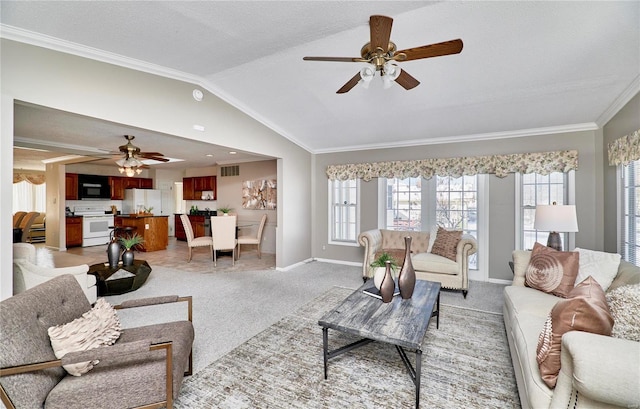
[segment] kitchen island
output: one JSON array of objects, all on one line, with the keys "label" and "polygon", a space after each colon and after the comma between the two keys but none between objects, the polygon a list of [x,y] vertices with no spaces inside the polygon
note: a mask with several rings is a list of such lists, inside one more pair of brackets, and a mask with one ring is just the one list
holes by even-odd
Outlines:
[{"label": "kitchen island", "polygon": [[139,215],[124,215],[115,217],[114,224],[116,228],[131,228],[131,234],[136,233],[144,238],[144,243],[136,247],[138,250],[148,252],[161,250],[165,250],[168,245],[168,216],[164,215],[141,214]]}]

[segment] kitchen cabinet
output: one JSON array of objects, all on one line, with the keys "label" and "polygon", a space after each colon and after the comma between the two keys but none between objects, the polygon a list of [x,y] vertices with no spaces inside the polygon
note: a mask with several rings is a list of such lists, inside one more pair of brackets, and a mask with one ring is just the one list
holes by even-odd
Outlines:
[{"label": "kitchen cabinet", "polygon": [[78,200],[78,174],[72,173],[65,173],[65,200]]},{"label": "kitchen cabinet", "polygon": [[134,232],[143,237],[144,242],[135,248],[138,250],[148,252],[166,249],[168,245],[168,216],[115,216],[114,225],[121,227],[132,227]]},{"label": "kitchen cabinet", "polygon": [[[188,215],[189,219],[191,223],[192,229],[194,233],[194,237],[198,237],[205,236],[205,222],[206,216]],[[179,214],[175,214],[175,236],[177,240],[187,241],[186,233],[185,231]]]},{"label": "kitchen cabinet", "polygon": [[125,189],[136,188],[151,189],[153,184],[153,179],[149,178],[123,177],[117,176],[109,177],[109,181],[111,188],[111,200],[124,200]]},{"label": "kitchen cabinet", "polygon": [[203,191],[213,191],[213,196],[210,200],[216,200],[216,176],[203,176],[199,177],[193,177],[183,178],[183,200],[202,200],[202,195]]},{"label": "kitchen cabinet", "polygon": [[83,226],[83,220],[82,216],[75,216],[71,217],[66,217],[65,227],[66,229],[66,248],[82,246]]}]

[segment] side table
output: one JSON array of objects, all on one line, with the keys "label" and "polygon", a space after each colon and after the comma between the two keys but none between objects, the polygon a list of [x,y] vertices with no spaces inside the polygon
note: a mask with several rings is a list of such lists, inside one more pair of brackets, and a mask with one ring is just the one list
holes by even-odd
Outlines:
[{"label": "side table", "polygon": [[146,260],[135,260],[132,266],[123,267],[121,264],[112,270],[107,263],[92,264],[89,268],[88,274],[92,274],[96,276],[98,296],[117,295],[137,290],[145,283],[152,270]]}]

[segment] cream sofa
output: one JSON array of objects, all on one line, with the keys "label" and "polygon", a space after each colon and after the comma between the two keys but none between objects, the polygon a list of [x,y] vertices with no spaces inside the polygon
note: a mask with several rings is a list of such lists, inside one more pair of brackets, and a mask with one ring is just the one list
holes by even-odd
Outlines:
[{"label": "cream sofa", "polygon": [[89,265],[85,264],[81,264],[73,266],[59,267],[47,267],[36,264],[36,248],[32,244],[26,243],[13,243],[13,294],[16,295],[60,275],[68,274],[72,274],[83,290],[90,304],[94,304],[97,299],[97,295],[96,276],[87,273],[89,269]]},{"label": "cream sofa", "polygon": [[[514,279],[512,285],[505,287],[504,296],[503,316],[521,403],[522,409],[557,408],[640,408],[640,343],[638,342],[578,331],[571,331],[562,336],[561,357],[561,368],[555,389],[550,389],[542,380],[536,358],[538,339],[548,315],[552,308],[561,298],[525,286],[525,273],[530,257],[531,251],[513,251]],[[612,290],[626,284],[640,283],[640,268],[622,260],[618,270],[618,274],[608,290]]]},{"label": "cream sofa", "polygon": [[411,250],[411,256],[412,264],[416,272],[416,279],[440,282],[443,288],[461,290],[465,299],[468,291],[468,257],[476,252],[477,246],[475,238],[469,235],[463,235],[457,247],[456,261],[429,252],[430,232],[422,231],[405,231],[376,229],[360,233],[358,240],[359,244],[365,248],[362,275],[365,280],[373,276],[373,272],[369,265],[374,261],[377,252],[385,250],[399,251],[405,248],[404,238],[408,236],[412,237]]}]

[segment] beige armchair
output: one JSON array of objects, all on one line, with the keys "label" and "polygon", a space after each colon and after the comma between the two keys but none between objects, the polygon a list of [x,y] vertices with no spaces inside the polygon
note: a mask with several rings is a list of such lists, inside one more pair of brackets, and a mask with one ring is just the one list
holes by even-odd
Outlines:
[{"label": "beige armchair", "polygon": [[[396,254],[404,252],[404,237],[412,236],[411,253],[412,264],[415,270],[417,279],[440,282],[443,288],[461,290],[465,299],[468,292],[468,266],[469,256],[475,253],[477,249],[477,244],[475,238],[469,235],[463,235],[457,247],[456,261],[429,252],[430,232],[426,231],[404,231],[375,229],[360,233],[358,240],[359,244],[364,247],[363,278],[365,280],[373,276],[373,272],[369,265],[375,260],[376,254],[385,251]],[[398,261],[402,265],[402,260]]]},{"label": "beige armchair", "polygon": [[89,268],[88,264],[83,264],[75,266],[54,268],[42,266],[36,264],[36,249],[32,244],[26,243],[13,243],[13,295],[18,294],[38,285],[50,280],[55,277],[66,274],[71,274],[81,286],[89,303],[94,304],[97,298],[96,276],[87,274]]}]

